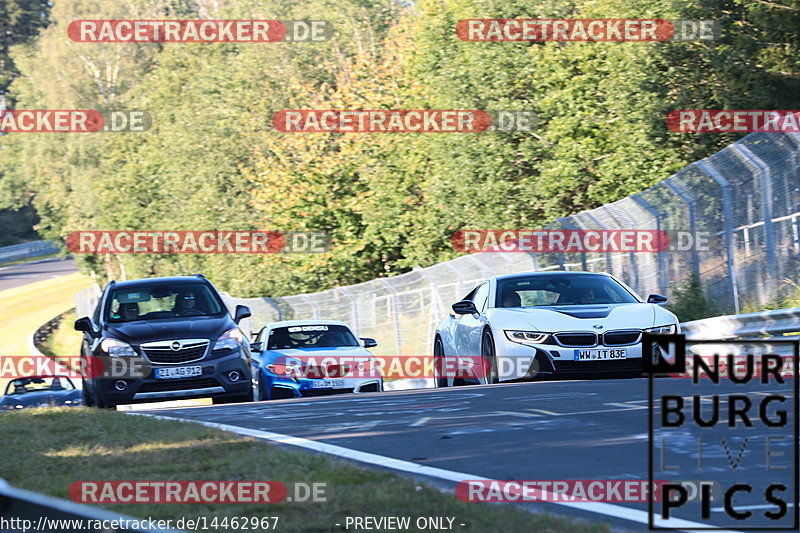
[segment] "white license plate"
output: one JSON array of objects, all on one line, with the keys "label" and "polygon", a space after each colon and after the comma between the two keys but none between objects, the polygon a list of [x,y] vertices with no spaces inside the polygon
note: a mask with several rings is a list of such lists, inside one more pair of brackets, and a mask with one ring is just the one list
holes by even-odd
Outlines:
[{"label": "white license plate", "polygon": [[202,375],[202,366],[195,366],[177,367],[157,368],[155,370],[155,377],[158,379],[172,379],[193,377]]},{"label": "white license plate", "polygon": [[602,349],[582,350],[574,349],[574,361],[580,361],[612,360],[626,359],[627,357],[626,349],[623,348],[619,349]]},{"label": "white license plate", "polygon": [[327,388],[345,388],[345,379],[335,379],[333,380],[312,380],[312,389]]}]

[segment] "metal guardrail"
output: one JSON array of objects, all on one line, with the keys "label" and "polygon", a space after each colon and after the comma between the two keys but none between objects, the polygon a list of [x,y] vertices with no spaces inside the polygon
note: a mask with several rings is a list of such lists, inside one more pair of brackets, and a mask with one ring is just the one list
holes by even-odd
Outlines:
[{"label": "metal guardrail", "polygon": [[747,338],[800,332],[800,307],[782,309],[735,315],[722,316],[693,321],[681,324],[682,331],[690,340],[703,340]]},{"label": "metal guardrail", "polygon": [[59,247],[51,241],[42,240],[25,243],[3,247],[0,247],[0,263],[13,261],[55,253],[60,251]]},{"label": "metal guardrail", "polygon": [[[141,527],[142,523],[147,523],[147,519],[136,518],[81,504],[28,491],[10,486],[5,480],[0,479],[0,533],[19,533],[25,531],[67,532],[72,531],[96,531],[128,533],[171,532],[180,533],[179,530]],[[89,527],[93,525],[100,525],[103,527]]]}]

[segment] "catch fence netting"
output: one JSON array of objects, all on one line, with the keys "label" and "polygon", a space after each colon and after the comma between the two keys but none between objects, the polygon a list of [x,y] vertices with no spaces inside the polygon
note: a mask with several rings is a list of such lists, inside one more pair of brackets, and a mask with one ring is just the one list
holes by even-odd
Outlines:
[{"label": "catch fence netting", "polygon": [[[753,133],[715,154],[690,165],[645,191],[606,205],[557,220],[543,229],[604,230],[626,229],[676,231],[707,237],[706,247],[688,246],[686,250],[671,249],[658,252],[559,253],[487,252],[467,254],[449,261],[399,275],[313,293],[277,298],[238,298],[226,295],[228,306],[249,305],[254,315],[245,326],[256,332],[265,323],[282,319],[337,319],[349,324],[362,336],[377,339],[376,355],[430,355],[436,325],[450,309],[450,305],[464,297],[479,281],[494,275],[546,270],[584,270],[611,273],[645,296],[652,293],[670,295],[694,273],[699,278],[705,297],[724,315],[767,306],[797,281],[800,270],[800,239],[798,229],[800,214],[800,133]],[[91,314],[98,291],[93,289],[79,295],[77,302],[79,315]]]}]

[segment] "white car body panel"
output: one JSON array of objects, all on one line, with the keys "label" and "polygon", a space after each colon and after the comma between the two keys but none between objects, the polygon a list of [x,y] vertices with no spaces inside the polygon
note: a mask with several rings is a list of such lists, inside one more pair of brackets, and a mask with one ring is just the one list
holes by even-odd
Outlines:
[{"label": "white car body panel", "polygon": [[[536,272],[490,278],[482,283],[489,283],[488,305],[478,314],[457,315],[454,311],[444,317],[436,329],[436,336],[441,339],[444,355],[448,358],[469,358],[473,361],[481,355],[481,344],[484,331],[489,330],[493,337],[500,381],[530,377],[529,372],[537,354],[539,358],[538,372],[544,373],[559,372],[559,367],[576,366],[572,363],[558,364],[575,360],[575,350],[588,349],[625,348],[627,359],[642,360],[641,336],[635,344],[606,346],[602,344],[590,348],[561,346],[552,339],[546,344],[522,344],[506,338],[505,330],[514,330],[555,333],[586,333],[603,334],[608,332],[626,330],[644,330],[649,328],[672,325],[679,331],[678,318],[660,305],[647,303],[627,286],[607,274],[576,272]],[[497,280],[528,275],[569,275],[590,274],[607,276],[620,285],[633,296],[636,302],[613,304],[594,304],[530,307],[495,307]],[[452,376],[448,381],[448,385],[452,384]],[[585,368],[590,368],[595,365],[588,364]],[[565,371],[576,371],[572,368]]]}]

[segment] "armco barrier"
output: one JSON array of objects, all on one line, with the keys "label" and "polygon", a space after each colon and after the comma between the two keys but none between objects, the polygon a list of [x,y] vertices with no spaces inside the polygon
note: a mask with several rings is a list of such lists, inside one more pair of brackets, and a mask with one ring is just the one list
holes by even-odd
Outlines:
[{"label": "armco barrier", "polygon": [[[179,531],[174,529],[131,527],[146,521],[97,508],[79,504],[13,487],[0,478],[0,533],[18,533],[24,531],[96,531],[138,533],[152,532]],[[98,528],[88,526],[90,520],[94,524],[99,522],[108,527]]]},{"label": "armco barrier", "polygon": [[9,246],[4,247],[0,247],[0,263],[15,261],[30,258],[56,253],[60,251],[59,247],[50,241],[41,240],[32,242]]},{"label": "armco barrier", "polygon": [[684,323],[680,326],[688,338],[694,340],[748,338],[800,332],[800,307],[789,308],[736,315],[721,316]]}]

